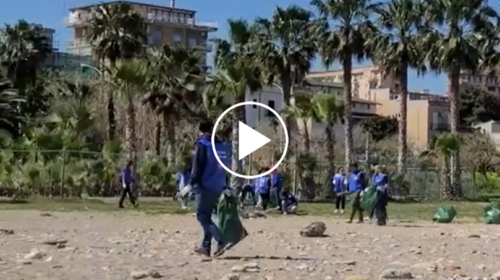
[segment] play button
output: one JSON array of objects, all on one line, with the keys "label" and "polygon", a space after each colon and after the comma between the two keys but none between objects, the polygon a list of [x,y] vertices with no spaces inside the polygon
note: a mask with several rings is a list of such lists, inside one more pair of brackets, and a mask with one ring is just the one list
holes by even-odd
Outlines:
[{"label": "play button", "polygon": [[[278,113],[267,105],[258,102],[250,101],[243,102],[233,105],[222,113],[217,120],[214,126],[212,136],[212,149],[218,162],[221,167],[234,176],[246,179],[253,179],[268,175],[278,168],[285,158],[289,142],[289,138],[284,121]],[[278,162],[273,164],[271,169],[263,173],[255,175],[239,174],[232,170],[221,161],[215,149],[215,138],[218,126],[226,115],[231,111],[241,106],[246,106],[251,105],[254,109],[258,105],[274,115],[281,125],[283,129],[283,134],[285,142],[282,148],[282,154]],[[272,141],[272,140],[241,121],[238,124],[238,137],[237,141],[238,145],[238,160],[247,160],[247,157]],[[272,156],[267,160],[273,160]]]},{"label": "play button", "polygon": [[239,144],[238,151],[239,160],[241,160],[261,147],[272,141],[272,140],[253,129],[247,125],[239,121]]}]

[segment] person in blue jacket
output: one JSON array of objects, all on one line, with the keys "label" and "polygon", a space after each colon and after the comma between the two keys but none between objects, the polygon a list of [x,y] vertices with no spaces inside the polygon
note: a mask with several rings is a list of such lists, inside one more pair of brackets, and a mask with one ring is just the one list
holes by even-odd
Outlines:
[{"label": "person in blue jacket", "polygon": [[[176,174],[176,181],[178,188],[179,193],[188,185],[190,181],[191,171],[187,168],[179,168],[178,172]],[[181,204],[181,208],[183,209],[187,209],[188,207],[188,203],[190,199],[190,195],[185,195],[187,196],[179,197]]]},{"label": "person in blue jacket", "polygon": [[271,192],[273,199],[276,204],[276,210],[283,211],[284,211],[280,202],[281,202],[280,195],[283,189],[284,181],[284,177],[277,169],[272,172],[271,177]]},{"label": "person in blue jacket", "polygon": [[[225,251],[229,249],[232,245],[224,241],[221,233],[217,226],[212,222],[212,213],[218,202],[221,195],[229,185],[228,177],[224,168],[219,164],[213,151],[211,141],[213,126],[212,122],[204,122],[199,125],[201,136],[197,139],[193,158],[190,182],[191,187],[195,195],[195,211],[197,219],[201,225],[203,230],[203,239],[200,247],[195,249],[196,253],[206,256],[211,256],[211,243],[212,237],[217,243],[217,248],[213,255],[215,257],[222,255]],[[221,161],[227,166],[229,161],[229,152],[224,144],[215,136],[215,149]]]},{"label": "person in blue jacket", "polygon": [[363,223],[363,210],[361,207],[361,203],[360,201],[362,193],[366,186],[365,173],[360,169],[356,163],[355,163],[350,166],[350,173],[347,180],[347,187],[349,192],[352,196],[352,212],[348,223],[352,223],[352,222],[357,213],[358,215],[358,223]]},{"label": "person in blue jacket", "polygon": [[[263,210],[267,210],[268,202],[269,204],[271,182],[270,177],[266,175],[258,178],[254,179],[253,184],[254,184],[255,192],[258,196],[258,200],[257,207],[262,209]],[[267,168],[261,168],[258,173],[262,173],[268,170]]]},{"label": "person in blue jacket", "polygon": [[386,210],[388,198],[388,191],[387,186],[388,188],[389,179],[388,175],[384,171],[382,166],[376,166],[375,171],[376,176],[374,178],[374,184],[377,188],[377,193],[378,199],[376,204],[374,208],[374,214],[377,218],[377,225],[381,226],[386,225],[387,217],[387,210]]},{"label": "person in blue jacket", "polygon": [[134,207],[137,207],[137,202],[136,202],[134,197],[132,187],[133,189],[133,184],[135,184],[135,180],[133,174],[133,170],[132,170],[134,163],[133,161],[129,160],[126,165],[122,168],[120,170],[120,174],[119,181],[122,185],[121,198],[120,196],[119,205],[120,208],[124,208],[123,204],[127,194],[129,198],[131,203]]},{"label": "person in blue jacket", "polygon": [[347,191],[346,184],[346,178],[345,174],[344,169],[343,167],[339,167],[336,174],[333,176],[332,181],[332,185],[333,191],[335,195],[335,204],[336,206],[335,213],[339,213],[339,209],[342,215],[344,213],[346,200],[345,193]]},{"label": "person in blue jacket", "polygon": [[283,210],[283,214],[285,215],[292,214],[296,214],[298,209],[298,201],[294,195],[286,190],[283,190],[280,195],[281,201],[281,205]]}]

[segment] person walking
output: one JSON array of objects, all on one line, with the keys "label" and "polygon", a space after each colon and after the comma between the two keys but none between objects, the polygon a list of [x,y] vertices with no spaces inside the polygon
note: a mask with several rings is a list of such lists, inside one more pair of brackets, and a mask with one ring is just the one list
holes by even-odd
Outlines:
[{"label": "person walking", "polygon": [[272,172],[271,177],[271,193],[273,200],[276,205],[276,210],[282,211],[283,213],[284,209],[282,207],[280,195],[283,189],[284,183],[284,177],[277,169]]},{"label": "person walking", "polygon": [[346,178],[344,170],[342,167],[339,167],[336,174],[333,177],[332,183],[333,185],[333,190],[335,197],[335,204],[336,208],[334,213],[338,213],[340,209],[340,213],[343,214],[345,210],[345,205],[346,201],[345,192],[347,191],[346,186]]},{"label": "person walking", "polygon": [[[258,196],[258,200],[257,207],[265,211],[267,208],[269,201],[270,197],[270,193],[271,181],[270,176],[264,176],[254,179],[254,181],[255,192]],[[268,170],[267,168],[261,168],[258,173],[262,173]]]},{"label": "person walking", "polygon": [[358,223],[363,223],[363,210],[361,206],[361,202],[360,201],[362,192],[365,188],[366,183],[365,178],[365,174],[358,166],[356,162],[350,166],[350,173],[347,180],[349,193],[351,193],[352,199],[352,210],[350,218],[347,223],[352,223],[352,222],[357,213],[358,215]]},{"label": "person walking", "polygon": [[133,166],[133,161],[129,160],[125,166],[120,170],[120,176],[119,180],[122,186],[121,195],[119,202],[119,208],[124,208],[123,203],[127,195],[128,195],[129,199],[131,203],[134,207],[138,207],[134,197],[132,193],[132,188],[134,183],[135,185],[135,180],[133,176],[132,170]]},{"label": "person walking", "polygon": [[221,255],[232,246],[224,241],[221,232],[212,220],[212,213],[218,202],[220,197],[229,184],[225,169],[219,164],[215,155],[213,148],[215,149],[220,160],[227,166],[229,159],[229,153],[226,147],[217,136],[215,138],[213,147],[211,142],[213,126],[212,122],[202,122],[199,126],[199,130],[201,135],[197,140],[195,145],[190,182],[190,189],[195,193],[196,217],[202,227],[203,235],[201,246],[195,249],[195,253],[209,257],[211,256],[211,243],[213,238],[217,243],[217,248],[212,256],[216,257]]}]

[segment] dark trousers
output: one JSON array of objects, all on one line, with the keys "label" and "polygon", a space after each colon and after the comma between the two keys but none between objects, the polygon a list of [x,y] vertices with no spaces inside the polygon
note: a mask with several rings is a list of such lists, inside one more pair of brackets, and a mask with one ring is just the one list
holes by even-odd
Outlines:
[{"label": "dark trousers", "polygon": [[363,222],[363,209],[362,209],[360,201],[361,197],[361,192],[359,191],[352,194],[352,210],[350,218],[350,221],[352,221],[356,215],[357,213],[358,215],[358,220],[359,222]]},{"label": "dark trousers", "polygon": [[377,193],[378,199],[374,209],[373,214],[376,216],[378,225],[386,225],[387,217],[387,193],[383,191],[377,191]]},{"label": "dark trousers", "polygon": [[282,208],[280,196],[280,189],[277,187],[272,187],[271,192],[272,198],[274,202],[281,212],[283,210]]},{"label": "dark trousers", "polygon": [[223,245],[222,235],[220,231],[217,226],[213,223],[212,218],[212,214],[214,209],[218,203],[221,192],[213,191],[205,189],[197,189],[195,195],[195,199],[196,215],[197,219],[202,227],[203,233],[202,248],[210,252],[211,246],[211,241],[213,237],[219,245]]},{"label": "dark trousers", "polygon": [[345,208],[346,199],[345,195],[336,194],[335,205],[337,210],[341,209],[344,210]]},{"label": "dark trousers", "polygon": [[242,190],[241,194],[240,195],[240,203],[244,203],[248,195],[250,195],[254,206],[255,206],[256,202],[254,190],[252,186],[250,185],[245,185]]},{"label": "dark trousers", "polygon": [[128,195],[129,198],[131,203],[134,205],[135,205],[135,201],[134,197],[132,193],[131,186],[130,184],[125,184],[127,185],[123,188],[122,186],[121,196],[119,202],[119,206],[122,207],[123,207],[123,203],[127,195]]},{"label": "dark trousers", "polygon": [[267,210],[268,204],[269,204],[270,194],[268,193],[262,193],[258,195],[261,197],[261,201],[263,210]]}]

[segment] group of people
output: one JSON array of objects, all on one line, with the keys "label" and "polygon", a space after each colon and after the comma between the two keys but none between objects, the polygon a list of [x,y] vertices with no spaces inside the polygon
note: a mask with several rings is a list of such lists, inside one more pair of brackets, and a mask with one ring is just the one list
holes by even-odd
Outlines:
[{"label": "group of people", "polygon": [[[257,208],[263,210],[267,210],[270,202],[274,202],[277,211],[281,211],[284,215],[296,213],[298,208],[298,201],[293,194],[292,194],[284,188],[284,176],[275,169],[269,176],[264,176],[254,179],[252,184],[244,185],[239,195],[240,203],[240,207],[243,208],[247,199],[251,199],[251,204]],[[259,170],[260,175],[272,169],[271,168],[263,167]]]},{"label": "group of people", "polygon": [[332,179],[332,190],[335,195],[335,204],[336,206],[335,213],[344,213],[346,201],[346,196],[350,195],[352,200],[352,211],[348,223],[352,223],[356,215],[358,216],[358,223],[363,223],[364,221],[363,214],[364,210],[361,205],[361,198],[365,192],[368,183],[376,187],[377,200],[375,205],[369,214],[370,222],[375,216],[377,219],[377,225],[385,225],[387,220],[387,211],[386,209],[388,201],[388,175],[384,172],[383,167],[375,164],[369,183],[366,179],[366,173],[359,168],[357,164],[352,164],[350,167],[349,174],[346,175],[344,168],[340,167]]},{"label": "group of people", "polygon": [[[218,137],[214,137],[214,146],[211,142],[213,126],[212,122],[204,122],[199,125],[200,137],[196,140],[192,163],[189,169],[179,170],[176,178],[180,193],[189,193],[194,195],[196,217],[203,230],[203,238],[200,246],[195,249],[195,253],[206,256],[220,256],[233,245],[224,240],[220,231],[212,220],[212,213],[218,202],[221,195],[230,188],[229,179],[225,170],[219,163],[212,148],[216,151],[220,161],[227,166],[231,157],[224,144]],[[243,186],[240,192],[239,201],[242,208],[249,197],[255,207],[266,210],[271,200],[275,201],[276,209],[285,214],[297,213],[298,202],[294,195],[287,191],[284,187],[284,176],[275,169],[270,175],[257,178],[251,184]],[[344,213],[347,195],[352,196],[352,212],[348,222],[352,223],[357,214],[359,223],[363,223],[363,210],[360,202],[367,184],[365,172],[360,169],[357,164],[353,164],[347,174],[340,167],[332,179],[332,190],[336,195],[335,213]],[[387,204],[387,191],[388,177],[383,171],[381,167],[376,166],[370,182],[377,187],[377,194],[380,198],[375,208],[370,214],[370,218],[377,217],[379,225],[384,225],[387,218],[386,208]],[[121,171],[120,180],[123,185],[122,196],[118,205],[123,208],[123,200],[128,194],[133,205],[137,205],[131,190],[131,185],[134,181],[131,170],[133,163],[129,162]],[[187,204],[190,198],[187,194],[180,197],[182,207],[187,209]],[[216,250],[211,255],[211,244],[213,238],[217,243]],[[270,168],[261,168],[260,173],[266,172]]]}]

